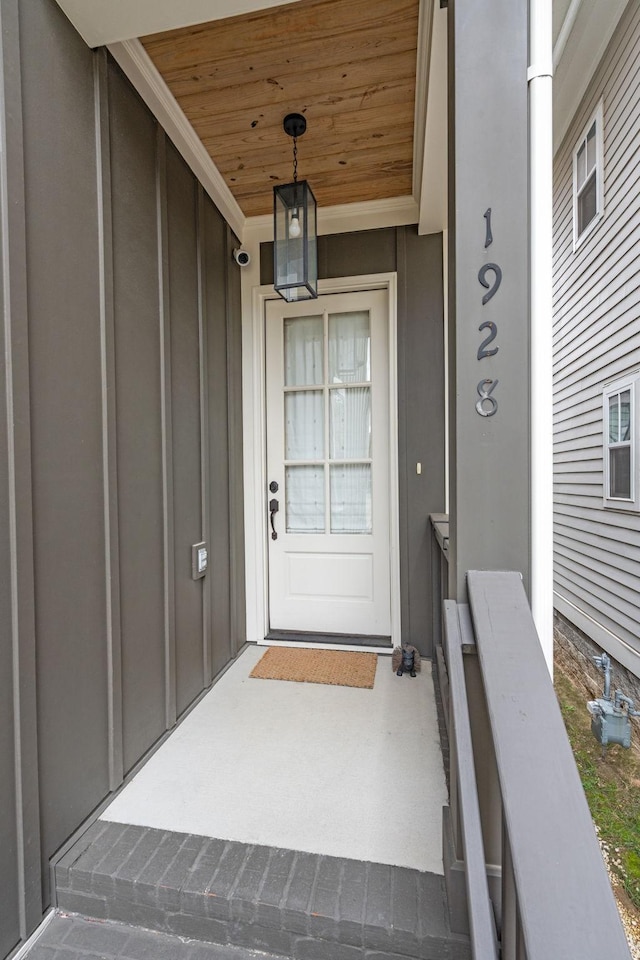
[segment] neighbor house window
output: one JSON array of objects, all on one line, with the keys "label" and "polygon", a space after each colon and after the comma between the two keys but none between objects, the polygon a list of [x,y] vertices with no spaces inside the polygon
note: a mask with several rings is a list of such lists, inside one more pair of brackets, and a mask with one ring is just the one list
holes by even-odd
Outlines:
[{"label": "neighbor house window", "polygon": [[624,381],[619,381],[605,388],[603,399],[604,441],[604,500],[605,506],[636,510],[640,508],[640,499],[635,468],[638,430],[637,399],[639,374]]},{"label": "neighbor house window", "polygon": [[603,118],[602,105],[601,103],[585,128],[582,135],[575,148],[573,159],[574,211],[574,245],[578,245],[603,214]]}]

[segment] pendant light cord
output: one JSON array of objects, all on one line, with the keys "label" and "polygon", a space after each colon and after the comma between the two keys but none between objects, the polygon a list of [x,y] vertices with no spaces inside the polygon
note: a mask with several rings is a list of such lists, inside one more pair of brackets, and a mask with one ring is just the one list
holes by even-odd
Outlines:
[{"label": "pendant light cord", "polygon": [[294,171],[294,184],[297,183],[297,137],[294,136],[293,141],[293,149]]}]

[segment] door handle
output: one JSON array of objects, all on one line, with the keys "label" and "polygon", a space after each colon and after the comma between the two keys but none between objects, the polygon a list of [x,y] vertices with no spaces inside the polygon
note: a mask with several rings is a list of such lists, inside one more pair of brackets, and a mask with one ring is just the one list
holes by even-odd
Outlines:
[{"label": "door handle", "polygon": [[277,540],[278,536],[277,532],[276,532],[274,519],[276,514],[279,510],[279,503],[277,499],[273,498],[269,503],[271,531],[271,536],[272,540]]}]

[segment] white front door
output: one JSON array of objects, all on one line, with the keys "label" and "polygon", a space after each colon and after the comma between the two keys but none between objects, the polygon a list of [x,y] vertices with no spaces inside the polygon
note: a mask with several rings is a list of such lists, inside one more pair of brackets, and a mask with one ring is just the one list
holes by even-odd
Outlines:
[{"label": "white front door", "polygon": [[271,630],[387,637],[391,634],[390,595],[389,412],[388,307],[386,290],[320,296],[316,301],[288,304],[281,300],[266,303],[267,455],[267,500],[270,511],[269,542],[269,625]]}]

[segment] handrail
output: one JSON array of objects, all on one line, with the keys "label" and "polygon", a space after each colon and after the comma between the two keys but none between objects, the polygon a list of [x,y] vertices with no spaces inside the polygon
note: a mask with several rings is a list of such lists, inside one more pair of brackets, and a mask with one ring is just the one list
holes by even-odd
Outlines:
[{"label": "handrail", "polygon": [[478,960],[499,960],[494,916],[489,896],[477,785],[474,766],[470,719],[467,701],[462,651],[463,639],[459,616],[461,609],[455,601],[444,600],[444,615],[445,627],[443,635],[448,669],[451,716],[452,720],[450,734],[454,746],[458,772],[457,784],[463,852],[465,861],[465,877],[472,956]]},{"label": "handrail", "polygon": [[449,536],[449,514],[430,514],[429,517],[436,539],[443,553],[448,554]]},{"label": "handrail", "polygon": [[[529,960],[586,960],[605,956],[610,960],[629,960],[630,954],[571,749],[519,573],[472,571],[467,574],[468,595],[499,778],[506,848],[503,852],[503,886],[507,869],[515,891],[513,916],[505,918],[506,903],[502,903],[503,956],[525,957]],[[505,930],[513,932],[507,949]]]},{"label": "handrail", "polygon": [[[449,516],[445,514],[429,514],[430,539],[432,622],[431,627],[435,659],[441,655],[442,645],[442,608],[441,601],[448,596],[448,580]],[[445,720],[448,725],[448,710],[445,710]],[[442,695],[446,699],[446,690],[442,689]]]}]

